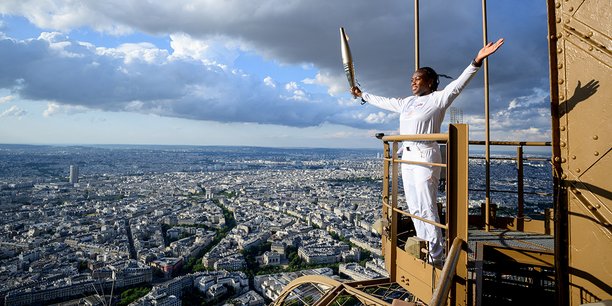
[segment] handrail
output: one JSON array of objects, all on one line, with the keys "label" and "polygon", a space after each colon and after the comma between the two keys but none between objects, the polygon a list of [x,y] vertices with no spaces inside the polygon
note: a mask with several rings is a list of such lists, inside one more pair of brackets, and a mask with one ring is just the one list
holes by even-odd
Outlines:
[{"label": "handrail", "polygon": [[383,206],[385,206],[388,208],[392,208],[392,210],[403,215],[411,217],[435,226],[445,230],[449,227],[445,224],[435,222],[421,217],[413,214],[409,213],[397,208],[393,208],[393,207],[387,204],[383,203]]},{"label": "handrail", "polygon": [[382,140],[387,142],[408,141],[432,141],[445,142],[449,140],[448,134],[436,133],[438,134],[426,134],[404,135],[388,135],[382,136]]},{"label": "handrail", "polygon": [[[490,145],[509,146],[551,146],[551,142],[539,142],[519,141],[489,141]],[[469,143],[471,145],[485,145],[485,141],[470,140]]]},{"label": "handrail", "polygon": [[[552,196],[552,193],[538,192],[523,192],[523,194],[527,194],[545,196]],[[506,193],[518,193],[518,191],[508,190],[491,189],[489,190],[493,192]],[[470,187],[469,191],[483,192],[486,191],[485,189],[471,188]]]},{"label": "handrail", "polygon": [[443,167],[444,168],[448,166],[445,164],[437,163],[425,162],[406,160],[395,159],[389,158],[385,158],[382,160],[398,163],[402,163],[420,165],[435,166],[439,167]]},{"label": "handrail", "polygon": [[[549,158],[544,158],[528,157],[524,157],[523,160],[528,161],[551,161],[551,159]],[[490,157],[491,160],[516,160],[516,158],[508,157]],[[469,159],[473,159],[484,160],[485,158],[486,157],[476,156],[470,156]]]},{"label": "handrail", "polygon": [[447,258],[442,270],[441,276],[439,278],[434,291],[432,299],[428,305],[433,306],[441,306],[446,305],[448,295],[450,291],[451,286],[453,283],[452,279],[460,257],[460,251],[463,245],[464,245],[464,241],[458,237],[454,239]]}]

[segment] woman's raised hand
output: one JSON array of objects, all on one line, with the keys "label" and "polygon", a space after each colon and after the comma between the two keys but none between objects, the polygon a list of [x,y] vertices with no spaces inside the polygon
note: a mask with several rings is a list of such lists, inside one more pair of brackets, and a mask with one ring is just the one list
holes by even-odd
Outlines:
[{"label": "woman's raised hand", "polygon": [[504,42],[504,38],[500,38],[499,40],[494,43],[490,42],[483,47],[478,53],[475,59],[474,60],[477,64],[481,64],[482,60],[494,53],[502,46]]}]

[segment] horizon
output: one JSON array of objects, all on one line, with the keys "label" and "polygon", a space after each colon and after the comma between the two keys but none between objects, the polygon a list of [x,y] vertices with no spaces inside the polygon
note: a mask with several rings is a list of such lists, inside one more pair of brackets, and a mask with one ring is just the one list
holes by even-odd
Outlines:
[{"label": "horizon", "polygon": [[[88,147],[93,148],[116,147],[122,149],[130,149],[130,147],[168,147],[219,148],[235,148],[242,149],[257,148],[264,149],[287,150],[344,150],[348,151],[365,150],[377,153],[383,153],[382,144],[380,149],[363,147],[361,148],[331,147],[282,147],[260,146],[217,145],[194,145],[156,144],[22,144],[18,143],[14,144],[0,143],[0,147],[5,146],[60,147]],[[523,153],[541,155],[546,154],[552,156],[552,149],[547,146],[523,146]],[[515,155],[517,151],[510,148],[516,148],[513,146],[490,146],[491,154],[498,154]],[[469,153],[485,154],[485,149],[483,145],[469,145]]]}]

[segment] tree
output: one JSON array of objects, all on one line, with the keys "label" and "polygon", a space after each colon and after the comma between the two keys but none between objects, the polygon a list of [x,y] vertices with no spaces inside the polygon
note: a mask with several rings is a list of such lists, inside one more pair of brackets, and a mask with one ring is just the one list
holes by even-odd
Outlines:
[{"label": "tree", "polygon": [[129,289],[121,293],[120,298],[120,302],[116,305],[120,306],[124,306],[128,305],[134,301],[146,295],[151,289],[152,288],[144,287],[139,287],[135,288]]}]

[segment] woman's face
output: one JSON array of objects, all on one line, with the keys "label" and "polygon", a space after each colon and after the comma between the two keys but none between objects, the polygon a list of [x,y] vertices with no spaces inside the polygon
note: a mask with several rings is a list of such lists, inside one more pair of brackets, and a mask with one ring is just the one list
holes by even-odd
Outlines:
[{"label": "woman's face", "polygon": [[428,79],[424,72],[418,71],[416,71],[413,75],[411,79],[411,85],[412,93],[417,96],[420,96],[428,94],[432,92],[431,88],[433,83],[433,80]]}]

